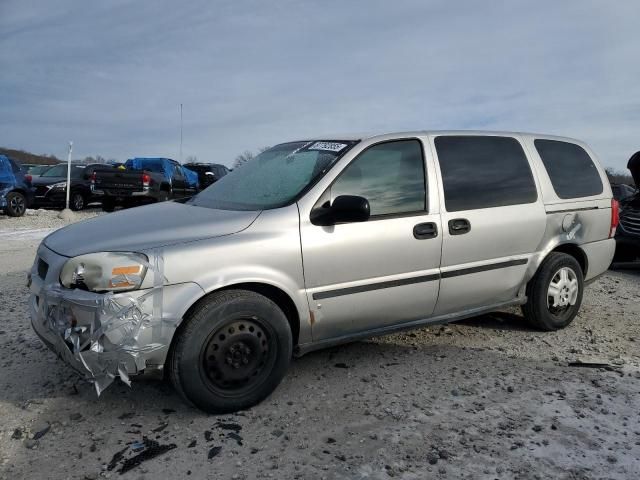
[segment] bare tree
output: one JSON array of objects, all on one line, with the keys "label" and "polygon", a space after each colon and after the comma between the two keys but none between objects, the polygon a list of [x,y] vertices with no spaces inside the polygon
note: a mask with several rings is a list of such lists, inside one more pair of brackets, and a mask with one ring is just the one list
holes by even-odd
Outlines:
[{"label": "bare tree", "polygon": [[189,155],[191,156],[187,156],[184,163],[197,163],[198,161],[197,156],[193,155]]},{"label": "bare tree", "polygon": [[240,154],[235,158],[234,163],[234,168],[236,168],[255,158],[255,155],[250,151],[246,150],[246,151]]},{"label": "bare tree", "polygon": [[633,186],[634,182],[633,178],[629,174],[625,172],[621,172],[616,170],[611,167],[607,167],[605,170],[608,177],[610,183],[621,184],[625,184]]},{"label": "bare tree", "polygon": [[[254,159],[256,155],[252,151],[246,150],[241,154],[236,157],[234,161],[233,167],[236,168],[240,166],[249,161]],[[264,147],[258,148],[258,154],[262,153],[270,148],[272,148],[268,146]]]}]

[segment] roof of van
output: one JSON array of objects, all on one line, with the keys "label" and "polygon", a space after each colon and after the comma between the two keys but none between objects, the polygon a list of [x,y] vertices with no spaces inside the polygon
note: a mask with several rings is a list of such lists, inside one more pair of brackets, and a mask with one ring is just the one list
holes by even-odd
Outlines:
[{"label": "roof of van", "polygon": [[500,136],[519,136],[550,139],[573,142],[571,143],[584,143],[580,140],[572,138],[554,135],[527,132],[505,131],[473,130],[420,130],[416,131],[384,132],[373,133],[371,132],[361,133],[342,133],[318,136],[298,141],[331,140],[335,140],[356,141],[377,138],[384,139],[388,137],[409,137],[429,135],[477,135]]}]

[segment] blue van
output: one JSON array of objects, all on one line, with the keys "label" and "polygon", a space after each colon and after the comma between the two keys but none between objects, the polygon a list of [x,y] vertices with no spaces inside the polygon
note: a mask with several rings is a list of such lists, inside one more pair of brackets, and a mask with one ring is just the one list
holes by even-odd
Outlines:
[{"label": "blue van", "polygon": [[28,207],[32,204],[34,196],[31,184],[31,176],[27,174],[17,162],[4,155],[0,155],[0,210],[6,214],[13,217],[19,217],[23,215]]}]

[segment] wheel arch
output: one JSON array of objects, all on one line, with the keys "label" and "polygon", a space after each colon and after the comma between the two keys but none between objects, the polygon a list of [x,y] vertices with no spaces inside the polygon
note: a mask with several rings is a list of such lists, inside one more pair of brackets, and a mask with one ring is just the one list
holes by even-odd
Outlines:
[{"label": "wheel arch", "polygon": [[295,303],[288,293],[280,288],[270,284],[261,282],[242,282],[224,286],[208,292],[203,295],[194,302],[185,312],[172,338],[167,359],[170,358],[173,347],[186,323],[185,321],[197,307],[208,299],[212,295],[222,291],[233,290],[245,290],[260,294],[271,300],[281,308],[287,319],[291,328],[293,345],[294,349],[298,345],[300,333],[300,316]]},{"label": "wheel arch", "polygon": [[564,243],[558,245],[552,249],[549,253],[557,252],[558,253],[563,253],[574,257],[579,264],[582,270],[583,275],[586,279],[589,265],[588,256],[584,251],[578,244],[572,243]]}]

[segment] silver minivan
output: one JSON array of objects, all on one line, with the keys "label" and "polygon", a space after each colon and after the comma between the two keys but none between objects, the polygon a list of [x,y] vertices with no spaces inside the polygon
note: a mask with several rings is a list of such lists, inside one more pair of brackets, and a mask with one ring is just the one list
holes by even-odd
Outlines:
[{"label": "silver minivan", "polygon": [[579,312],[585,284],[606,271],[613,257],[618,213],[607,178],[591,149],[580,141],[544,135],[496,132],[421,131],[370,136],[322,138],[284,143],[269,149],[189,200],[163,203],[113,213],[68,226],[49,235],[40,245],[29,277],[32,327],[50,348],[94,383],[98,394],[117,377],[128,383],[131,375],[162,369],[185,399],[209,412],[230,412],[254,405],[272,392],[284,376],[292,356],[344,342],[437,323],[449,322],[514,305],[521,305],[525,321],[545,331],[566,327]]}]

